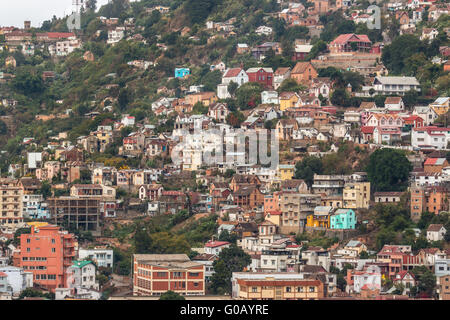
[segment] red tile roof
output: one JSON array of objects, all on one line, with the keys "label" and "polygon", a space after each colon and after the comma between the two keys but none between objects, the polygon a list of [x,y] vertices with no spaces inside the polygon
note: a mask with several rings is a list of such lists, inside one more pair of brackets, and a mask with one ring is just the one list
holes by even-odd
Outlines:
[{"label": "red tile roof", "polygon": [[228,70],[224,76],[226,78],[231,77],[235,77],[240,73],[242,69],[240,68],[232,68]]},{"label": "red tile roof", "polygon": [[205,244],[205,247],[213,248],[222,246],[227,245],[231,244],[230,243],[226,241],[210,241]]},{"label": "red tile roof", "polygon": [[366,134],[373,133],[375,128],[374,126],[365,126],[361,128],[361,132]]},{"label": "red tile roof", "polygon": [[341,34],[343,35],[340,35],[334,40],[329,44],[332,45],[341,45],[345,44],[350,41],[351,42],[366,42],[371,43],[371,42],[367,35],[346,34],[345,34]]}]

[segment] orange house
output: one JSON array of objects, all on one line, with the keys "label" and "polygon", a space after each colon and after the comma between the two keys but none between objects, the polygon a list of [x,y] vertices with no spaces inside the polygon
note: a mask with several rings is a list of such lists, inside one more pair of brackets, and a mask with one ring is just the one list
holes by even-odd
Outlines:
[{"label": "orange house", "polygon": [[312,65],[310,62],[298,62],[295,66],[291,72],[291,78],[296,80],[298,84],[307,84],[311,82],[311,81],[319,76],[316,70]]},{"label": "orange house", "polygon": [[272,194],[264,196],[264,214],[266,215],[267,213],[280,210],[280,206],[279,201],[281,194],[281,192],[275,192]]},{"label": "orange house", "polygon": [[449,207],[448,202],[447,191],[444,187],[438,186],[434,187],[432,187],[428,189],[425,195],[426,195],[426,207],[428,212],[432,212],[436,214],[439,214],[439,212],[448,210]]},{"label": "orange house", "polygon": [[53,292],[58,288],[62,288],[66,287],[68,274],[66,269],[71,266],[75,256],[75,236],[65,231],[61,231],[59,227],[51,225],[47,225],[37,228],[32,225],[30,234],[22,234],[20,237],[20,251],[16,253],[13,259],[15,266],[23,268],[26,271],[33,272],[34,282],[35,283]]}]

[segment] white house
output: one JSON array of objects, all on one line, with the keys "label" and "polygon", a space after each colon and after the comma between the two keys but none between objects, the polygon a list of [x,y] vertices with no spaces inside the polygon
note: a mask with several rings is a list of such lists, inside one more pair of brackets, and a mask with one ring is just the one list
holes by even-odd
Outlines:
[{"label": "white house", "polygon": [[108,31],[108,38],[107,43],[109,44],[113,44],[117,43],[124,38],[125,28],[123,27],[118,27],[114,29]]},{"label": "white house", "polygon": [[272,34],[272,30],[273,31],[271,27],[263,26],[258,27],[255,31],[258,35],[268,35]]},{"label": "white house", "polygon": [[206,254],[210,254],[219,255],[221,251],[225,248],[231,247],[229,246],[232,245],[228,242],[224,241],[217,241],[213,240],[207,242],[204,247],[204,253]]},{"label": "white house", "polygon": [[244,69],[240,68],[231,68],[226,70],[222,78],[222,84],[229,84],[232,82],[238,83],[238,87],[245,83],[249,81],[249,78],[247,74]]},{"label": "white house", "polygon": [[7,283],[11,293],[11,290],[13,295],[17,295],[21,293],[24,289],[28,288],[33,287],[33,272],[25,272],[23,268],[16,267],[12,266],[7,266],[5,267],[0,267],[0,273],[3,273],[7,275]]},{"label": "white house", "polygon": [[264,91],[262,92],[261,93],[261,103],[264,104],[279,104],[278,93],[277,91]]},{"label": "white house", "polygon": [[215,120],[219,122],[225,123],[227,117],[229,113],[229,111],[226,104],[222,103],[217,103],[212,106],[210,106],[208,112],[208,116]]},{"label": "white house", "polygon": [[135,118],[134,116],[124,115],[121,121],[121,123],[125,126],[134,126],[135,124]]},{"label": "white house", "polygon": [[420,38],[421,41],[426,40],[430,41],[430,42],[436,38],[438,36],[439,32],[437,29],[433,28],[425,28],[422,30],[422,34]]},{"label": "white house", "polygon": [[428,127],[413,128],[411,132],[411,146],[418,148],[423,148],[446,149],[448,144],[450,140],[450,128],[427,126]]},{"label": "white house", "polygon": [[434,109],[429,106],[415,106],[413,110],[413,115],[416,115],[420,117],[424,120],[424,126],[428,126],[434,123],[434,122],[438,117],[437,113],[434,110]]},{"label": "white house", "polygon": [[443,240],[445,235],[447,231],[443,225],[441,224],[430,224],[430,225],[427,230],[427,240],[431,242],[432,241],[439,241]]},{"label": "white house", "polygon": [[79,259],[83,260],[88,259],[96,263],[98,267],[102,267],[111,268],[113,267],[113,250],[111,249],[104,248],[98,247],[93,248],[95,249],[88,249],[80,248],[79,251]]},{"label": "white house", "polygon": [[385,109],[391,111],[399,111],[399,110],[403,111],[405,107],[403,101],[401,97],[387,97],[385,100],[384,105],[385,103]]},{"label": "white house", "polygon": [[393,94],[400,95],[404,95],[404,93],[410,91],[410,90],[421,91],[420,84],[415,77],[409,77],[401,76],[403,77],[395,76],[380,76],[375,78],[373,84],[373,88],[376,94],[381,94],[388,95]]},{"label": "white house", "polygon": [[92,261],[82,260],[84,261],[74,261],[72,265],[68,268],[67,273],[69,274],[67,282],[67,287],[72,289],[79,288],[89,288],[98,289],[98,284],[96,281],[96,267]]}]

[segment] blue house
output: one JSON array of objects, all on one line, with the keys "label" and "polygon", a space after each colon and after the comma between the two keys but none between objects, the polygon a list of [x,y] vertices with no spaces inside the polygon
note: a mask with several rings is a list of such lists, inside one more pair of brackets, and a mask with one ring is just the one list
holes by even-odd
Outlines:
[{"label": "blue house", "polygon": [[175,78],[184,78],[185,76],[190,74],[190,69],[188,68],[175,68]]},{"label": "blue house", "polygon": [[355,212],[351,209],[337,209],[334,214],[330,217],[330,229],[355,229],[357,220],[356,217]]}]

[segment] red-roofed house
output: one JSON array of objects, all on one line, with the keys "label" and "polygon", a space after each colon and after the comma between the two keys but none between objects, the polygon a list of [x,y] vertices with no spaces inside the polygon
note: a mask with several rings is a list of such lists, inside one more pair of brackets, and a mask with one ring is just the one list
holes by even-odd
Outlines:
[{"label": "red-roofed house", "polygon": [[219,255],[221,251],[225,248],[229,248],[231,244],[232,243],[230,243],[226,241],[219,241],[211,240],[206,243],[204,247],[204,253],[208,254],[212,254]]},{"label": "red-roofed house", "polygon": [[424,122],[423,118],[416,115],[412,115],[405,118],[403,118],[405,125],[408,125],[412,127],[413,128],[418,128],[423,127],[424,123]]},{"label": "red-roofed house", "polygon": [[[369,52],[373,43],[370,40],[367,35],[345,34],[340,35],[334,40],[329,44],[329,49],[331,53],[340,53],[345,52],[360,51]],[[353,42],[356,45],[352,45]]]},{"label": "red-roofed house", "polygon": [[447,158],[427,158],[424,164],[424,172],[427,173],[434,173],[441,172],[443,168],[449,166],[449,164],[446,159]]},{"label": "red-roofed house", "polygon": [[408,294],[410,292],[410,288],[416,285],[416,280],[412,272],[405,270],[403,270],[396,274],[396,275],[393,281],[395,285],[396,284],[402,284],[407,292],[404,293]]},{"label": "red-roofed house", "polygon": [[373,137],[375,126],[363,126],[365,127],[361,127],[361,132],[363,136],[364,141],[373,141],[374,135]]},{"label": "red-roofed house", "polygon": [[241,68],[232,68],[227,70],[222,78],[222,84],[227,84],[227,85],[233,82],[237,83],[238,85],[239,86],[249,81],[249,77],[245,71]]}]

